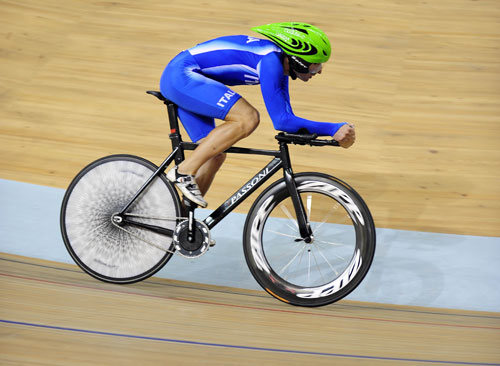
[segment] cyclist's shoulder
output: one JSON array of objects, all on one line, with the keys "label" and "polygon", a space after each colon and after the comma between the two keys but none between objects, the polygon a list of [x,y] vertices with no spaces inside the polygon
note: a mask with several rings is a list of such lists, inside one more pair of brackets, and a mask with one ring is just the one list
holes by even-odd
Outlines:
[{"label": "cyclist's shoulder", "polygon": [[204,50],[208,51],[227,50],[229,49],[251,52],[263,55],[274,52],[280,53],[282,50],[271,41],[246,35],[226,35],[228,36],[223,36],[212,39],[199,44],[189,50],[200,51]]}]

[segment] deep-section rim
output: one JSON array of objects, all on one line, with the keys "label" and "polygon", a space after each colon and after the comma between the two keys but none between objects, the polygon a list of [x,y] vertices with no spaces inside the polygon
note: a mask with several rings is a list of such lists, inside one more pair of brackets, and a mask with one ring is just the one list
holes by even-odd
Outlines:
[{"label": "deep-section rim", "polygon": [[[247,217],[243,238],[244,244],[245,259],[252,274],[260,285],[269,293],[276,298],[280,300],[294,305],[307,306],[323,306],[339,300],[343,298],[353,291],[363,280],[372,264],[374,256],[376,243],[375,228],[371,214],[366,204],[357,192],[347,184],[337,178],[321,173],[298,173],[295,177],[298,187],[302,183],[308,180],[320,179],[334,182],[336,186],[344,191],[348,191],[352,198],[354,198],[362,213],[366,224],[364,230],[366,237],[366,248],[364,249],[363,260],[360,270],[350,282],[339,290],[330,295],[308,299],[301,298],[294,296],[269,282],[266,277],[262,275],[260,271],[254,268],[254,260],[250,254],[252,249],[250,243],[251,229],[251,225],[260,205],[267,199],[267,196],[281,196],[267,214],[267,215],[282,201],[289,197],[287,189],[283,179],[277,181],[267,188],[255,201]],[[267,262],[267,266],[273,271],[273,276],[277,276],[284,283],[291,284],[281,278]],[[299,286],[292,284],[291,288],[299,288]],[[262,222],[265,223],[267,216]]]}]

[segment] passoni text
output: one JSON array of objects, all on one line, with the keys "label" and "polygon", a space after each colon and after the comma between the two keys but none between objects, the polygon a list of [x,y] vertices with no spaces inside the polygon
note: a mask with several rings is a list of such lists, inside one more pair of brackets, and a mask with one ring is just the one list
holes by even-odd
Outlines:
[{"label": "passoni text", "polygon": [[253,187],[265,177],[267,176],[269,172],[269,168],[266,168],[260,172],[250,181],[238,191],[235,195],[231,197],[229,206],[230,205],[232,205],[238,200],[245,194],[250,191]]}]

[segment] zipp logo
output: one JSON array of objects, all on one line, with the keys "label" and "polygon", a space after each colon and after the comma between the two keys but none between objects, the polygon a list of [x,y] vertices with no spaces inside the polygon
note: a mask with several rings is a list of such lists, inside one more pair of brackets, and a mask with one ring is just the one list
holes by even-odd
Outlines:
[{"label": "zipp logo", "polygon": [[224,94],[219,100],[217,104],[218,106],[223,107],[225,106],[234,95],[236,95],[236,93],[230,90],[227,90]]}]

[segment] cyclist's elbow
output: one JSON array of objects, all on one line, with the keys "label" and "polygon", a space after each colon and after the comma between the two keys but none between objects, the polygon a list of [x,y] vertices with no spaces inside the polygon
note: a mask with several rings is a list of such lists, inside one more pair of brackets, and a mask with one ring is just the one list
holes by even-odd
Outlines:
[{"label": "cyclist's elbow", "polygon": [[289,126],[285,119],[281,118],[278,119],[274,120],[273,121],[273,125],[276,130],[288,132],[287,130]]}]

